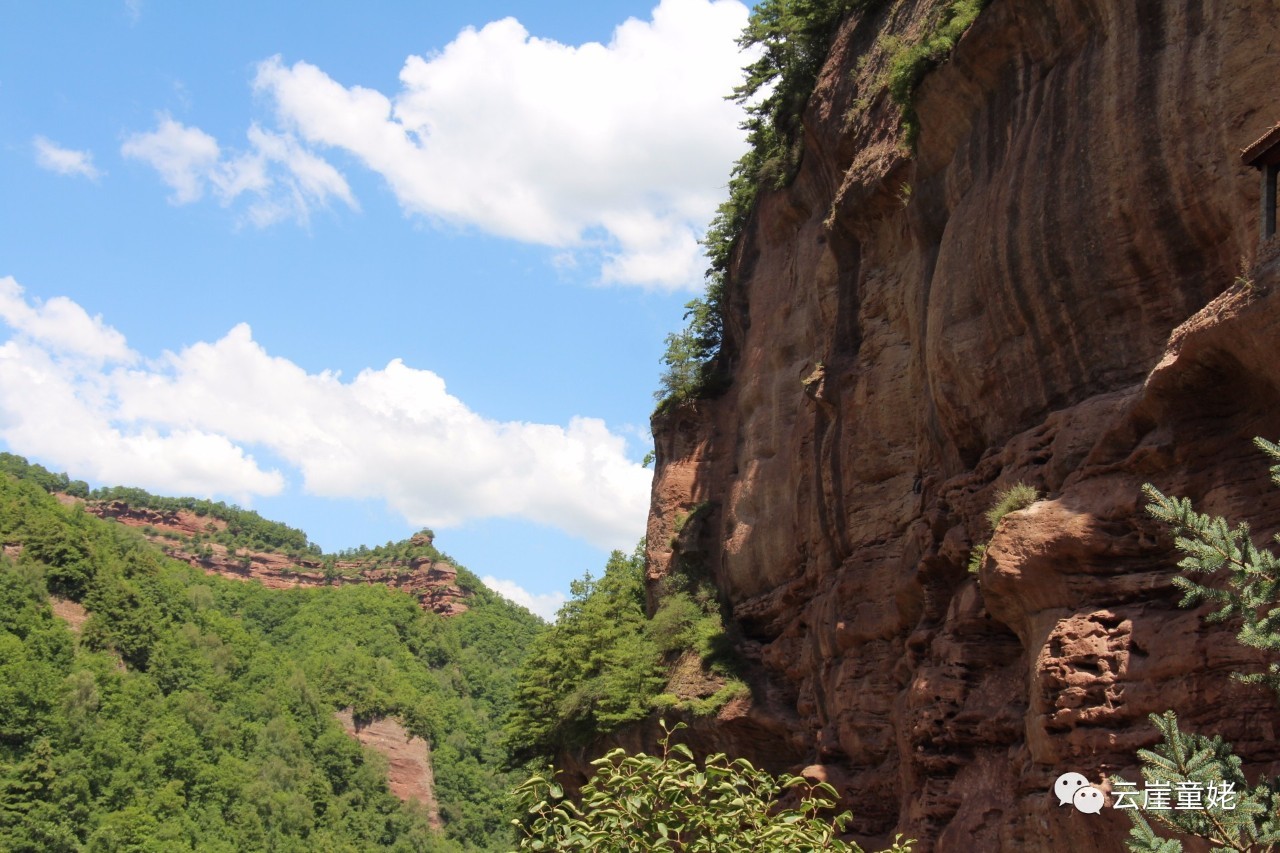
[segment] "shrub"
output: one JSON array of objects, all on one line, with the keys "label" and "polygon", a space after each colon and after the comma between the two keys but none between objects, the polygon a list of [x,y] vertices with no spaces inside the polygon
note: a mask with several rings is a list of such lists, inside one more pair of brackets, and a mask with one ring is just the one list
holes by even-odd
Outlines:
[{"label": "shrub", "polygon": [[[685,851],[692,853],[744,853],[762,850],[800,850],[861,851],[859,847],[838,837],[852,816],[847,812],[825,818],[836,806],[836,790],[829,785],[783,774],[776,778],[742,758],[731,760],[723,754],[710,755],[699,767],[687,745],[671,743],[671,737],[683,724],[668,729],[664,721],[660,755],[635,754],[617,748],[592,763],[597,771],[582,789],[580,805],[565,797],[553,767],[534,775],[515,790],[515,797],[526,817],[515,821],[521,850],[578,851],[593,853],[647,853],[651,851]],[[907,853],[912,842],[896,840],[890,851]],[[787,795],[798,795],[795,806],[782,804]]]},{"label": "shrub", "polygon": [[746,106],[748,117],[743,126],[748,136],[748,151],[734,166],[729,183],[729,198],[720,205],[702,241],[710,262],[706,293],[686,304],[685,330],[667,335],[663,371],[656,393],[659,411],[691,399],[713,396],[726,388],[727,378],[716,362],[724,335],[725,287],[733,246],[745,227],[759,188],[776,189],[790,182],[799,164],[802,128],[801,117],[841,20],[851,11],[869,6],[877,0],[765,0],[755,6],[738,44],[743,48],[760,47],[760,58],[746,68],[746,81],[734,90],[732,98]]},{"label": "shrub", "polygon": [[995,502],[985,515],[993,531],[999,524],[1005,515],[1028,507],[1039,499],[1039,493],[1035,488],[1027,484],[1020,482],[1013,486],[1000,491],[997,495]]},{"label": "shrub", "polygon": [[[1030,485],[1020,482],[997,493],[995,501],[985,514],[986,519],[994,531],[1004,516],[1012,512],[1026,508],[1039,499],[1039,492]],[[980,570],[989,543],[983,543],[974,546],[971,550],[968,563],[968,571],[975,574]]]}]

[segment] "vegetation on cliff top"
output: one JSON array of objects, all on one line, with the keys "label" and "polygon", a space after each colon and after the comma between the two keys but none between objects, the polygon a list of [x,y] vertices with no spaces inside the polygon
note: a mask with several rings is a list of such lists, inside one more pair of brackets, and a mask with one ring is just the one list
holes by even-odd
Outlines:
[{"label": "vegetation on cliff top", "polygon": [[[209,519],[205,531],[190,536],[156,527],[142,528],[149,535],[186,543],[190,554],[207,558],[212,554],[210,547],[213,543],[222,545],[232,554],[265,553],[279,553],[299,562],[317,563],[326,576],[351,575],[395,565],[406,566],[413,560],[423,558],[449,563],[457,569],[459,586],[469,593],[485,589],[477,577],[433,545],[434,533],[427,528],[406,539],[371,547],[364,545],[326,554],[299,529],[264,518],[256,512],[222,502],[190,497],[157,496],[137,487],[115,486],[92,489],[83,481],[70,479],[67,474],[52,472],[15,454],[0,453],[0,471],[38,485],[49,493],[64,493],[83,500],[106,504],[118,502],[134,510],[150,510],[164,513],[188,512],[200,519]],[[358,568],[339,567],[338,562],[359,563]]]},{"label": "vegetation on cliff top", "polygon": [[[710,262],[704,295],[687,303],[684,330],[667,334],[657,398],[657,413],[689,400],[714,396],[727,386],[726,366],[717,363],[725,329],[726,285],[733,249],[746,226],[760,190],[780,189],[790,183],[799,167],[803,141],[803,114],[840,25],[847,15],[880,7],[885,0],[765,0],[755,6],[738,44],[744,48],[760,48],[760,58],[745,68],[746,80],[729,96],[745,105],[748,149],[733,168],[728,187],[730,196],[719,207],[702,240]],[[913,38],[892,37],[887,45],[891,53],[886,74],[876,85],[884,87],[901,111],[908,145],[913,145],[919,128],[914,108],[915,91],[928,72],[943,62],[989,0],[934,0],[923,27]]]},{"label": "vegetation on cliff top", "polygon": [[[1039,500],[1039,492],[1032,486],[1022,482],[998,492],[995,501],[984,515],[993,533],[1003,518],[1011,512],[1024,509]],[[989,542],[973,545],[969,556],[968,569],[970,573],[977,573],[981,568]]]},{"label": "vegetation on cliff top", "polygon": [[[505,756],[500,733],[518,664],[543,625],[535,616],[479,588],[466,613],[447,619],[420,610],[411,597],[375,585],[281,591],[211,576],[165,557],[137,532],[56,502],[38,470],[30,482],[0,473],[0,540],[8,547],[0,562],[0,849],[18,851],[141,850],[509,850],[509,791],[520,775],[501,770]],[[387,793],[385,762],[343,733],[333,711],[352,706],[357,716],[393,715],[431,744],[444,835],[430,830],[424,813]],[[90,615],[77,638],[50,609],[50,591],[82,603]]]},{"label": "vegetation on cliff top", "polygon": [[725,282],[735,241],[744,229],[759,190],[784,187],[793,177],[800,158],[803,112],[841,20],[851,11],[871,6],[881,0],[765,0],[755,6],[738,44],[744,48],[759,47],[761,57],[746,68],[745,81],[730,96],[746,106],[748,151],[735,163],[729,183],[729,198],[721,204],[703,240],[710,261],[705,295],[686,304],[686,329],[667,335],[660,386],[656,394],[659,412],[672,405],[715,393],[725,382],[715,363],[724,334]]}]

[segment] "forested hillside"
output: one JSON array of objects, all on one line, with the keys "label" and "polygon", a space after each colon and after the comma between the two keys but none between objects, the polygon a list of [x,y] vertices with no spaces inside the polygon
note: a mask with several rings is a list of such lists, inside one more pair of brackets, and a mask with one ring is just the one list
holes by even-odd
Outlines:
[{"label": "forested hillside", "polygon": [[[378,848],[423,851],[508,849],[507,796],[521,774],[505,771],[499,730],[523,653],[545,626],[534,616],[470,581],[467,612],[447,618],[421,609],[414,597],[376,585],[277,590],[217,577],[166,557],[136,530],[94,517],[77,504],[64,506],[47,489],[64,487],[58,476],[5,459],[8,473],[0,474],[0,831],[0,851],[208,850],[352,851]],[[431,829],[428,804],[403,803],[388,792],[385,759],[360,747],[334,716],[349,707],[358,720],[391,715],[430,746],[442,832]]]}]

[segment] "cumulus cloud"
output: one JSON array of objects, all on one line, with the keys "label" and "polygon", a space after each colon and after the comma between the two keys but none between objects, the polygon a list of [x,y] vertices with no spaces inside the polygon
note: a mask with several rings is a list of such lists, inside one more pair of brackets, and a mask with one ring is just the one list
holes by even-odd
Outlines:
[{"label": "cumulus cloud", "polygon": [[173,192],[169,200],[178,206],[200,200],[209,188],[224,205],[229,205],[247,193],[252,199],[247,208],[247,220],[261,227],[287,219],[306,225],[313,210],[327,208],[331,198],[339,199],[352,209],[359,207],[343,175],[329,163],[297,142],[293,134],[273,132],[252,124],[247,133],[249,149],[238,153],[225,153],[215,138],[198,128],[186,126],[168,116],[161,116],[155,131],[130,135],[121,147],[122,155],[151,165]]},{"label": "cumulus cloud", "polygon": [[[250,451],[255,447],[271,451],[298,474],[308,493],[335,498],[379,498],[413,525],[444,528],[482,517],[513,517],[549,525],[603,548],[630,547],[641,534],[647,509],[650,472],[627,458],[625,440],[596,418],[576,417],[565,426],[488,420],[448,393],[443,378],[395,359],[382,369],[366,369],[348,383],[328,371],[316,374],[266,352],[243,323],[215,342],[201,342],[148,361],[129,350],[122,335],[65,298],[30,304],[13,278],[0,280],[0,317],[15,333],[0,349],[0,435],[16,452],[37,456],[84,477],[103,482],[135,484],[168,493],[229,494],[241,500],[282,491],[286,475],[260,466]],[[56,331],[55,317],[66,321],[78,334]]]},{"label": "cumulus cloud", "polygon": [[81,176],[95,181],[102,175],[93,163],[93,156],[91,152],[64,148],[44,136],[37,136],[32,140],[37,164],[42,168],[64,175]]},{"label": "cumulus cloud", "polygon": [[400,90],[390,95],[360,86],[344,86],[315,65],[272,58],[259,65],[254,87],[273,102],[277,120],[308,143],[346,150],[386,180],[407,212],[513,239],[583,253],[599,263],[602,280],[673,289],[698,283],[704,266],[697,240],[722,199],[731,164],[744,150],[741,107],[724,98],[740,81],[744,58],[735,43],[749,12],[737,0],[662,0],[648,21],[630,19],[617,27],[610,42],[572,46],[533,36],[513,17],[465,30],[439,53],[427,57],[409,56],[400,73]]},{"label": "cumulus cloud", "polygon": [[20,284],[12,276],[0,277],[0,319],[19,335],[62,354],[84,357],[97,361],[131,362],[137,357],[128,347],[124,336],[104,323],[100,315],[92,317],[79,305],[66,297],[55,297],[44,303],[37,299],[28,301]]},{"label": "cumulus cloud", "polygon": [[486,575],[480,579],[486,586],[510,601],[524,607],[547,621],[555,621],[557,612],[567,599],[563,593],[555,592],[544,594],[532,594],[513,581]]}]

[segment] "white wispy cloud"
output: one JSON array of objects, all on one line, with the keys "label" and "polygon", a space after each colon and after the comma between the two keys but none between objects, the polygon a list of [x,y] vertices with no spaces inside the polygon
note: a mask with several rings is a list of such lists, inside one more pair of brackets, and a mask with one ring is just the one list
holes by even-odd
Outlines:
[{"label": "white wispy cloud", "polygon": [[64,175],[81,176],[96,181],[103,173],[94,165],[92,152],[65,148],[43,136],[37,136],[32,139],[37,164],[42,168]]},{"label": "white wispy cloud", "polygon": [[368,368],[347,383],[329,371],[314,374],[285,359],[268,354],[243,323],[215,342],[200,342],[148,361],[129,349],[123,336],[64,297],[40,304],[27,300],[14,278],[0,279],[0,318],[14,333],[0,348],[0,435],[15,452],[39,457],[80,476],[100,482],[134,484],[165,493],[224,494],[246,503],[252,496],[277,494],[285,487],[285,472],[264,469],[251,453],[254,448],[270,451],[300,477],[306,492],[332,498],[379,498],[412,524],[443,528],[486,517],[519,518],[545,524],[603,548],[631,547],[643,532],[651,473],[627,458],[625,440],[596,418],[574,417],[567,425],[496,421],[482,417],[448,392],[441,376],[394,360],[381,369]]},{"label": "white wispy cloud", "polygon": [[197,201],[203,196],[205,187],[218,164],[221,154],[219,146],[215,138],[197,128],[189,128],[164,115],[156,130],[146,133],[133,134],[122,144],[121,153],[124,157],[142,160],[156,169],[164,181],[174,192],[169,201],[179,205]]},{"label": "white wispy cloud", "polygon": [[480,579],[487,587],[509,600],[526,608],[547,621],[554,621],[558,611],[567,599],[563,593],[555,592],[544,594],[532,594],[513,581],[486,575]]},{"label": "white wispy cloud", "polygon": [[212,135],[163,115],[153,131],[131,134],[122,145],[121,155],[150,164],[173,192],[169,201],[180,206],[200,200],[209,188],[223,205],[230,205],[247,193],[252,199],[247,208],[247,220],[261,227],[287,219],[306,225],[313,210],[327,208],[331,198],[337,198],[354,210],[359,206],[342,174],[324,159],[302,146],[292,134],[273,132],[252,124],[247,133],[248,150],[227,154]]},{"label": "white wispy cloud", "polygon": [[[346,151],[386,181],[408,214],[556,249],[553,262],[564,269],[568,257],[578,255],[603,281],[666,289],[698,287],[706,263],[697,241],[724,195],[732,163],[745,150],[742,107],[724,98],[741,80],[741,67],[752,58],[741,53],[735,41],[747,21],[748,8],[736,0],[661,0],[647,20],[629,19],[616,28],[608,44],[567,45],[531,34],[514,17],[464,30],[438,54],[408,57],[401,70],[399,91],[387,93],[339,82],[315,64],[273,57],[259,64],[253,86],[271,105],[279,131],[308,145]],[[198,196],[192,176],[227,170],[236,177],[243,165],[208,160],[211,147],[188,130],[179,149],[193,153],[173,164],[172,146],[161,142],[179,133],[171,121],[163,123],[153,146],[144,138],[128,146],[161,170],[180,204]],[[320,191],[353,204],[327,174]],[[308,185],[295,170],[296,185],[304,194]],[[253,218],[272,219],[269,206]]]}]

